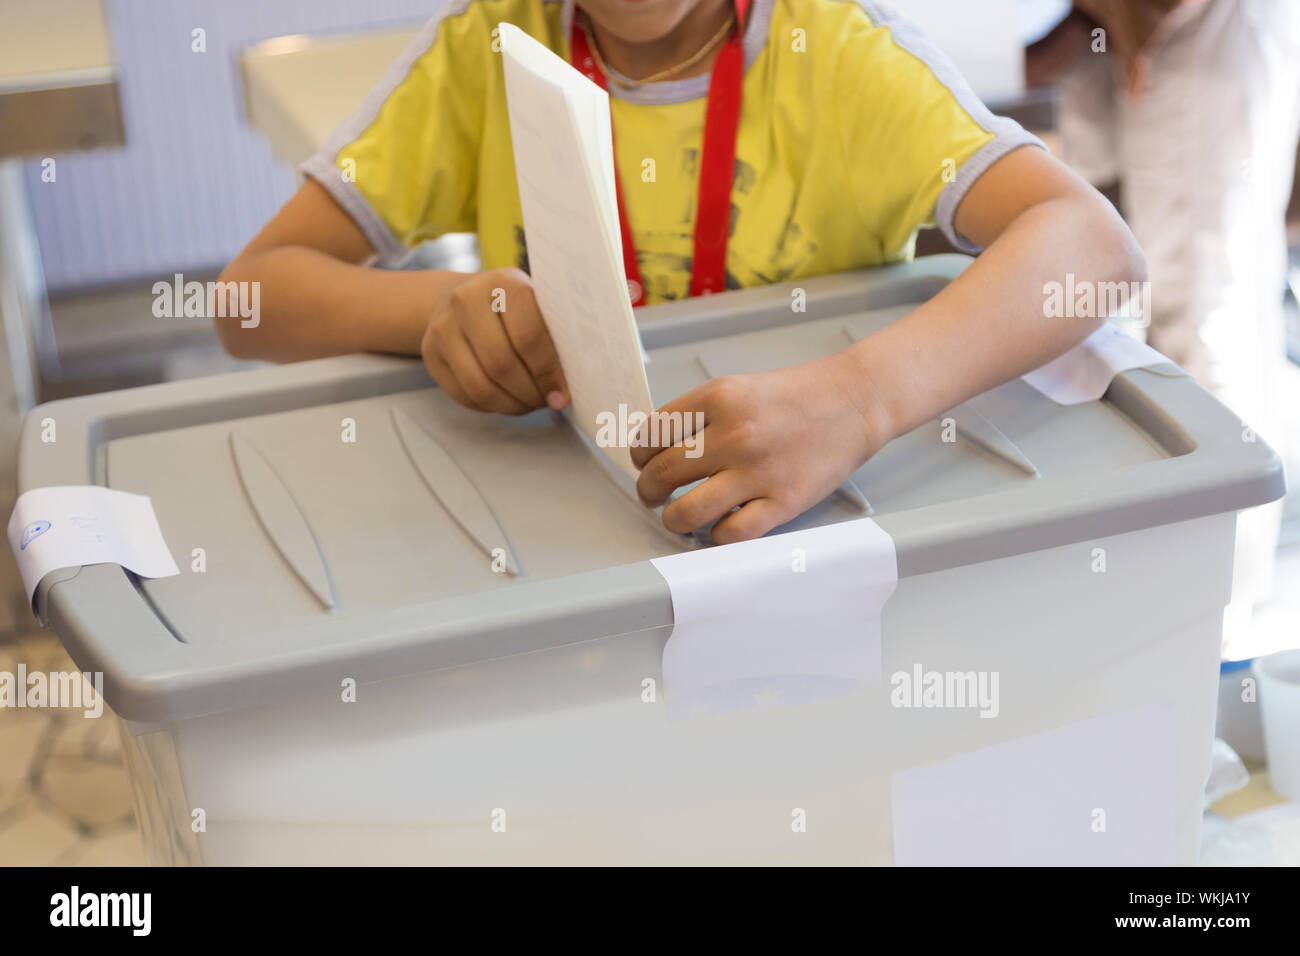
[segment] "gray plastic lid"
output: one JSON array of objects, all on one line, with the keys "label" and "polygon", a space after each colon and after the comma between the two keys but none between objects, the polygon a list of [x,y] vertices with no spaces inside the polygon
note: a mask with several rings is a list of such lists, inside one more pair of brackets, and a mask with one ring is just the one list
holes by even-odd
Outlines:
[{"label": "gray plastic lid", "polygon": [[[160,722],[246,706],[326,687],[337,688],[340,675],[366,681],[672,625],[668,587],[648,560],[683,546],[615,487],[572,430],[545,411],[519,418],[480,415],[459,407],[434,387],[417,360],[353,356],[49,403],[28,415],[19,451],[20,490],[46,485],[99,483],[150,496],[181,575],[143,582],[113,564],[53,572],[39,586],[36,601],[82,669],[103,672],[109,705],[129,719]],[[1280,460],[1264,442],[1243,440],[1243,424],[1175,366],[1121,373],[1102,401],[1065,408],[1016,379],[951,412],[960,430],[956,442],[942,441],[937,420],[889,444],[852,477],[895,543],[902,577],[1243,508],[1280,498],[1284,488]],[[939,290],[970,261],[943,255],[884,269],[744,291],[640,310],[653,395],[662,402],[724,372],[761,370],[826,355],[898,317]],[[862,517],[852,495],[837,493],[782,530]],[[39,423],[50,416],[59,422],[58,443],[41,442]],[[806,293],[806,312],[790,309],[795,287]]]}]

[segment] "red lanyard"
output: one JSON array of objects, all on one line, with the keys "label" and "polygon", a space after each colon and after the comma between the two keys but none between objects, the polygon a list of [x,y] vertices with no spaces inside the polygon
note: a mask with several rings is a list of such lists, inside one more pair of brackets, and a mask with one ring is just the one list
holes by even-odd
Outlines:
[{"label": "red lanyard", "polygon": [[[744,64],[743,31],[749,0],[735,0],[736,29],[721,48],[712,68],[706,110],[698,191],[690,295],[695,296],[723,291],[725,287],[726,251],[730,222],[735,143],[740,111]],[[616,165],[615,178],[625,272],[634,306],[644,305],[646,296]],[[607,91],[606,78],[598,66],[575,10],[570,39],[572,64],[593,82]]]}]

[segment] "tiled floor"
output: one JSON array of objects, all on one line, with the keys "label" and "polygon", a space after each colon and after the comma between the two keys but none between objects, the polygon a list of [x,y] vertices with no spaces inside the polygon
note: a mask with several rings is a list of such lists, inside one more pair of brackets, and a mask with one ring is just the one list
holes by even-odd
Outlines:
[{"label": "tiled floor", "polygon": [[[99,718],[86,717],[81,709],[0,709],[0,865],[144,865],[144,856],[130,806],[130,793],[113,716],[106,713]],[[55,637],[49,632],[21,637],[17,643],[0,643],[0,672],[16,673],[21,662],[29,672],[65,672],[77,670]]]}]

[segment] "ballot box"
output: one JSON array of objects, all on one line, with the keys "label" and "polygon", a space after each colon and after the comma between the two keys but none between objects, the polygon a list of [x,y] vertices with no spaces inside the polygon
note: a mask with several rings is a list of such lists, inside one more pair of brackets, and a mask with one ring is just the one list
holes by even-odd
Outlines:
[{"label": "ballot box", "polygon": [[[889,535],[898,579],[877,613],[876,677],[817,698],[703,712],[675,709],[664,669],[677,595],[652,560],[693,550],[627,497],[570,424],[546,410],[518,418],[479,415],[453,403],[413,359],[352,356],[47,403],[28,416],[19,451],[20,488],[97,484],[148,496],[180,574],[146,581],[110,563],[47,573],[33,602],[82,670],[103,673],[105,699],[120,723],[148,858],[157,864],[768,863],[1193,863],[1214,725],[1222,618],[1229,591],[1236,512],[1282,495],[1282,465],[1264,441],[1171,363],[1118,373],[1101,399],[1064,406],[1018,378],[889,444],[851,477],[856,495],[837,492],[777,533],[801,536],[848,522]],[[653,397],[662,403],[719,374],[788,365],[839,350],[937,293],[971,260],[949,256],[639,310]],[[834,605],[810,606],[790,642],[811,640]],[[732,602],[748,586],[741,568],[728,584]]]}]

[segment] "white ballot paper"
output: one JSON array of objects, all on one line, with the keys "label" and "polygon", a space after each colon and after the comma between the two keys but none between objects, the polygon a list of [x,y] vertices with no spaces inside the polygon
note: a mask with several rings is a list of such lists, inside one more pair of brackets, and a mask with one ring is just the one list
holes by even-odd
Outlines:
[{"label": "white ballot paper", "polygon": [[55,569],[114,562],[144,577],[157,578],[180,574],[164,540],[149,497],[98,486],[55,486],[32,489],[19,496],[7,527],[10,545],[17,561],[29,602],[43,576]]},{"label": "white ballot paper", "polygon": [[1038,369],[1023,376],[1023,380],[1059,404],[1071,405],[1100,399],[1118,372],[1171,361],[1156,350],[1137,340],[1110,323],[1105,323],[1079,345]]},{"label": "white ballot paper", "polygon": [[[510,24],[500,23],[499,28],[517,179],[525,230],[529,267],[536,298],[560,359],[572,397],[571,421],[596,446],[601,412],[619,417],[620,405],[629,413],[649,414],[653,408],[624,272],[617,204],[608,95],[540,43]],[[626,447],[601,447],[617,468],[634,480],[638,476]]]}]

